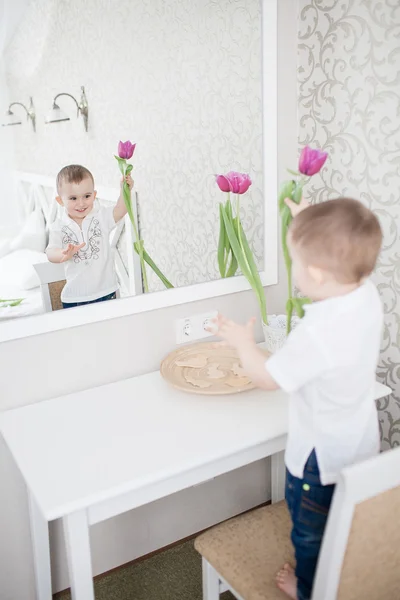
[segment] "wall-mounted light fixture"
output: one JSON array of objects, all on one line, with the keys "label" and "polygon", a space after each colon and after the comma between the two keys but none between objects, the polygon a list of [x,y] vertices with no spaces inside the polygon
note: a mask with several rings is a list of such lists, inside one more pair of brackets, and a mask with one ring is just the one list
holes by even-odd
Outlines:
[{"label": "wall-mounted light fixture", "polygon": [[29,109],[22,103],[18,102],[14,102],[10,104],[7,112],[6,113],[5,121],[1,124],[4,126],[18,125],[22,124],[21,118],[17,115],[11,110],[14,106],[19,106],[23,107],[27,115],[27,119],[31,121],[34,131],[36,131],[36,117],[34,109],[33,100],[31,96],[30,101]]},{"label": "wall-mounted light fixture", "polygon": [[77,116],[82,115],[84,122],[85,131],[88,131],[88,104],[83,85],[81,88],[81,95],[80,102],[77,101],[74,96],[68,93],[61,93],[55,96],[52,108],[45,120],[46,124],[70,120],[69,116],[61,110],[57,103],[58,98],[62,96],[67,96],[73,99],[77,107]]}]

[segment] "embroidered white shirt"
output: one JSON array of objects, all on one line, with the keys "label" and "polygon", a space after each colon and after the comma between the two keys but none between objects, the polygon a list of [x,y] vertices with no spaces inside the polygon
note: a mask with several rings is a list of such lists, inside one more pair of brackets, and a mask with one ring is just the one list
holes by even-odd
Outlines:
[{"label": "embroidered white shirt", "polygon": [[95,300],[115,292],[118,288],[118,284],[114,264],[114,258],[109,239],[110,232],[116,225],[113,215],[114,207],[96,207],[82,220],[82,228],[64,212],[63,216],[55,221],[50,227],[50,231],[48,248],[65,248],[71,243],[77,245],[85,243],[84,247],[69,260],[64,263],[65,267],[66,283],[61,295],[61,300],[66,303],[85,302]]},{"label": "embroidered white shirt", "polygon": [[383,311],[378,292],[370,280],[351,293],[315,303],[306,307],[306,314],[299,325],[290,334],[283,348],[275,353],[266,363],[267,370],[280,387],[290,394],[288,439],[285,457],[286,466],[293,476],[302,478],[305,464],[310,453],[315,447],[322,485],[336,483],[340,469],[379,453],[380,441],[377,410],[373,394],[383,323]]}]

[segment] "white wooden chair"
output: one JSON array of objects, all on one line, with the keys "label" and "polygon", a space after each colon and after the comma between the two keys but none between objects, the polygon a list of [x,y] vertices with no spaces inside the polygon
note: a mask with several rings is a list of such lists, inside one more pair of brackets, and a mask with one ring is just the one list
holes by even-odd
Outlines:
[{"label": "white wooden chair", "polygon": [[[343,470],[336,488],[320,554],[314,586],[312,600],[398,600],[400,596],[400,447]],[[284,502],[280,502],[250,512],[211,529],[196,540],[196,547],[203,558],[203,600],[217,600],[222,592],[229,590],[240,600],[283,600],[288,598],[275,586],[275,574],[285,562],[293,562],[293,552],[290,542],[290,518]]]}]

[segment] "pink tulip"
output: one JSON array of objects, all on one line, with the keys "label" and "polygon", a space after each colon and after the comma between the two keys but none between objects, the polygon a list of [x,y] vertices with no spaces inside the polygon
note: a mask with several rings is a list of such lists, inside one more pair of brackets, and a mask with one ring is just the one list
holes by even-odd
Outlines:
[{"label": "pink tulip", "polygon": [[231,192],[237,194],[242,194],[246,192],[249,188],[252,182],[248,174],[245,174],[231,171],[225,175],[216,175],[216,182],[220,189],[224,192]]},{"label": "pink tulip", "polygon": [[324,164],[327,158],[328,154],[318,149],[313,149],[308,146],[305,146],[302,151],[299,160],[299,171],[303,174],[308,176],[312,176],[316,174],[320,171]]},{"label": "pink tulip", "polygon": [[217,175],[216,178],[216,182],[222,192],[229,192],[231,191],[231,187],[229,182],[226,176],[222,175]]},{"label": "pink tulip", "polygon": [[124,142],[120,141],[118,147],[118,154],[120,158],[125,159],[129,159],[132,157],[135,150],[136,144],[133,144],[129,141]]}]

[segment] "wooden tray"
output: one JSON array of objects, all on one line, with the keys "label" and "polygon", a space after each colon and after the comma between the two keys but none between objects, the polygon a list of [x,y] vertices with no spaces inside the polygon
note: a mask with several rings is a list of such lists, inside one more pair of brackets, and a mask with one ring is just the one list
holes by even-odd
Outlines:
[{"label": "wooden tray", "polygon": [[236,352],[233,348],[219,343],[199,343],[180,348],[166,357],[162,363],[160,370],[162,375],[171,385],[180,390],[196,394],[209,395],[215,395],[232,394],[254,389],[255,385],[245,375]]}]

